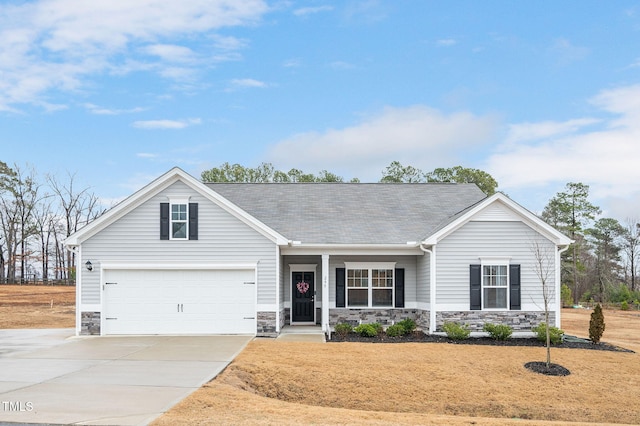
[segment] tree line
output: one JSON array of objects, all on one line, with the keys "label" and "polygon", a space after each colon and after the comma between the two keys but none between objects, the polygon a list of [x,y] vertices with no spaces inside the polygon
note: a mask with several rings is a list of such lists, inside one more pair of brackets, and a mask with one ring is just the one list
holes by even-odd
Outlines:
[{"label": "tree line", "polygon": [[[640,306],[640,287],[637,276],[640,247],[640,224],[638,218],[628,218],[624,225],[614,218],[598,217],[602,210],[589,201],[589,186],[582,183],[569,182],[563,190],[550,199],[540,216],[543,220],[576,241],[562,255],[561,280],[564,294],[563,303],[574,304],[581,301],[618,302],[626,301]],[[271,163],[263,163],[253,169],[237,164],[224,163],[201,173],[201,179],[205,182],[247,182],[257,183],[280,182],[345,182],[342,176],[323,170],[316,175],[293,168],[287,172],[276,170]],[[489,174],[481,170],[459,166],[448,168],[437,168],[429,173],[413,166],[406,166],[395,160],[381,172],[380,183],[413,183],[436,182],[475,183],[487,196],[495,193],[499,183]],[[348,182],[361,182],[357,177]]]},{"label": "tree line", "polygon": [[[86,187],[79,188],[74,175],[69,173],[63,178],[51,175],[40,176],[32,169],[15,165],[11,167],[0,160],[0,223],[2,230],[0,237],[0,283],[13,282],[40,281],[46,283],[53,281],[73,282],[75,278],[75,255],[63,248],[63,241],[71,234],[103,213],[98,197]],[[589,201],[589,185],[572,182],[550,199],[539,217],[575,241],[562,255],[563,303],[568,304],[587,301],[640,303],[640,285],[638,281],[638,268],[640,248],[640,224],[638,218],[628,218],[623,225],[613,218],[600,217],[601,209]],[[307,182],[346,182],[343,177],[325,170],[315,174],[296,169],[282,172],[269,163],[263,163],[253,169],[236,164],[225,163],[201,173],[203,182],[253,182],[257,183],[280,182],[286,183]],[[498,183],[491,175],[481,170],[458,166],[450,168],[437,168],[429,172],[393,161],[381,172],[380,183],[413,183],[438,182],[475,183],[487,196],[497,192]],[[354,178],[348,182],[359,183],[360,179]]]},{"label": "tree line", "polygon": [[[262,163],[255,168],[245,167],[239,164],[230,164],[226,162],[221,165],[201,173],[201,181],[206,182],[280,183],[315,182],[345,182],[344,178],[334,173],[323,170],[316,175],[293,168],[287,172],[278,170],[270,163]],[[403,166],[399,161],[394,161],[382,171],[381,183],[413,183],[436,182],[474,183],[484,192],[488,195],[495,193],[498,183],[492,176],[481,170],[458,166],[450,168],[437,168],[430,172],[425,172],[412,166]],[[352,183],[359,183],[360,179],[356,177],[348,181]]]},{"label": "tree line", "polygon": [[74,232],[103,213],[97,196],[86,187],[78,190],[74,175],[70,174],[63,179],[52,175],[39,176],[34,169],[15,165],[11,167],[0,160],[0,223],[2,230],[0,237],[0,283],[22,283],[33,282],[73,284],[75,279],[75,255],[64,248],[63,241]]}]

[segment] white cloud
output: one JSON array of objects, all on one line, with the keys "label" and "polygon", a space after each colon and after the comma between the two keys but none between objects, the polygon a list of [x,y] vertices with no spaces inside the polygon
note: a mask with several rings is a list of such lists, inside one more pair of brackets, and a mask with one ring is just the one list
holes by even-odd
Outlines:
[{"label": "white cloud", "polygon": [[194,125],[201,124],[201,119],[197,118],[192,119],[178,120],[170,120],[166,119],[162,120],[156,120],[136,121],[132,123],[132,127],[143,129],[182,129]]},{"label": "white cloud", "polygon": [[197,56],[193,50],[187,47],[170,44],[155,44],[146,46],[141,50],[150,55],[156,56],[165,61],[172,62],[192,62],[196,60]]},{"label": "white cloud", "polygon": [[283,63],[283,67],[288,68],[296,68],[301,66],[302,64],[300,60],[298,59],[292,59],[294,58],[286,60]]},{"label": "white cloud", "polygon": [[[597,120],[589,118],[572,120],[562,123],[528,123],[511,126],[511,141],[501,146],[488,159],[485,169],[494,176],[504,190],[524,192],[548,187],[561,187],[568,182],[580,182],[590,185],[591,195],[605,205],[607,199],[628,200],[629,204],[640,200],[640,168],[637,163],[640,155],[640,86],[630,86],[601,92],[589,102],[610,115],[596,126]],[[640,211],[640,204],[635,203],[635,211]],[[514,138],[514,131],[520,135]]]},{"label": "white cloud", "polygon": [[232,88],[264,88],[269,87],[267,83],[257,80],[249,78],[242,79],[235,79],[231,80],[231,84]]},{"label": "white cloud", "polygon": [[[242,43],[232,38],[216,38],[213,32],[225,27],[254,24],[270,9],[263,0],[249,0],[241,2],[230,0],[196,0],[185,2],[176,2],[168,0],[149,0],[123,1],[97,0],[86,2],[71,0],[39,0],[41,1],[0,4],[0,110],[11,110],[18,104],[44,105],[43,99],[53,90],[73,91],[81,88],[91,76],[108,71],[125,73],[135,69],[162,73],[166,63],[191,61],[195,58],[217,61],[237,58],[231,50],[241,47]],[[133,58],[141,50],[156,56],[156,63],[145,64]],[[200,48],[201,52],[191,52],[174,42],[187,38]],[[203,38],[213,37],[214,43],[203,43]],[[172,44],[163,43],[171,38]]]},{"label": "white cloud", "polygon": [[101,107],[97,105],[89,103],[85,103],[84,106],[87,110],[93,114],[100,115],[119,115],[124,114],[135,113],[144,111],[144,108],[138,107],[127,109],[113,109]]},{"label": "white cloud", "polygon": [[590,50],[586,47],[576,46],[568,40],[564,38],[560,38],[555,40],[553,44],[550,48],[551,53],[556,57],[556,61],[559,66],[566,66],[584,59],[590,54]]},{"label": "white cloud", "polygon": [[355,68],[356,67],[352,64],[347,62],[341,61],[335,61],[331,63],[330,62],[329,66],[334,69],[337,70],[350,70]]},{"label": "white cloud", "polygon": [[509,125],[508,131],[507,142],[514,143],[531,140],[535,140],[559,136],[575,132],[583,127],[598,123],[602,120],[597,119],[584,118],[582,119],[576,119],[563,122],[557,122],[549,121],[534,123],[521,123]]},{"label": "white cloud", "polygon": [[457,44],[457,40],[456,40],[452,38],[447,38],[445,39],[440,39],[436,41],[436,44],[439,46],[447,47],[452,46]]},{"label": "white cloud", "polygon": [[138,153],[137,152],[136,157],[146,159],[154,159],[159,157],[159,155],[158,154],[148,153]]},{"label": "white cloud", "polygon": [[325,5],[321,6],[313,7],[306,7],[295,9],[293,12],[294,15],[299,16],[306,16],[312,14],[316,14],[316,13],[332,11],[334,9],[333,6]]},{"label": "white cloud", "polygon": [[283,169],[294,167],[307,171],[314,172],[325,169],[341,174],[346,177],[357,177],[364,181],[376,181],[380,179],[381,173],[390,162],[395,160],[421,168],[426,171],[447,165],[456,165],[466,151],[473,150],[486,143],[492,138],[498,125],[494,117],[482,117],[464,112],[446,115],[436,110],[422,106],[413,106],[404,108],[387,108],[378,114],[367,117],[354,126],[338,129],[330,129],[323,132],[312,132],[296,135],[280,142],[270,148],[266,160]]}]

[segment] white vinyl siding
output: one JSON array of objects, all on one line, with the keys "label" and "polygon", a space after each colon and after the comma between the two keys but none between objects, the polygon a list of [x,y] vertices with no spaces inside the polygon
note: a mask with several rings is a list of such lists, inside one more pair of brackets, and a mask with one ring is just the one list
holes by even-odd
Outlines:
[{"label": "white vinyl siding", "polygon": [[[100,304],[100,262],[131,262],[150,263],[157,262],[178,263],[182,262],[201,263],[256,263],[258,267],[258,304],[276,304],[276,251],[274,243],[232,215],[181,182],[177,182],[159,194],[153,197],[82,244],[82,255],[81,264],[90,259],[94,266],[92,273],[84,270],[82,274],[82,304]],[[160,203],[181,197],[189,197],[189,202],[199,204],[199,240],[160,240]]]},{"label": "white vinyl siding", "polygon": [[[521,264],[521,296],[522,310],[539,310],[543,306],[541,286],[534,269],[535,259],[532,246],[536,241],[543,250],[548,250],[552,259],[555,259],[555,245],[523,223],[514,221],[502,222],[487,222],[473,221],[466,224],[452,234],[443,239],[437,246],[437,286],[436,303],[441,304],[466,306],[469,310],[469,264],[480,264],[483,257],[499,257],[509,259],[509,264]],[[554,288],[554,276],[551,276],[548,284]]]},{"label": "white vinyl siding", "polygon": [[416,299],[418,303],[425,304],[430,303],[430,266],[431,258],[429,253],[425,253],[425,256],[417,256],[417,268]]}]

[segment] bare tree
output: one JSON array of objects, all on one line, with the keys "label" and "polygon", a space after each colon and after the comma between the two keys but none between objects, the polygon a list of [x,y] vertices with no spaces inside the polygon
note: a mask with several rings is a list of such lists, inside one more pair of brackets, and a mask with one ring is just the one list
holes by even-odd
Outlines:
[{"label": "bare tree", "polygon": [[638,258],[640,254],[640,221],[636,218],[627,218],[625,231],[623,235],[623,250],[625,254],[627,265],[627,271],[629,274],[629,283],[632,291],[636,291],[636,273]]},{"label": "bare tree", "polygon": [[546,367],[549,368],[551,363],[551,356],[550,319],[550,305],[552,300],[557,296],[553,285],[555,276],[555,254],[548,248],[542,247],[539,241],[535,240],[531,242],[531,251],[534,257],[534,262],[533,269],[541,285],[542,294],[544,306],[544,321],[546,328]]},{"label": "bare tree", "polygon": [[51,253],[51,239],[56,231],[56,218],[53,212],[52,201],[50,196],[42,199],[34,215],[34,220],[39,242],[40,256],[43,284],[47,284],[49,280],[49,276]]},{"label": "bare tree", "polygon": [[71,251],[66,251],[66,260],[65,257],[65,251],[62,246],[63,240],[77,230],[82,226],[88,223],[102,214],[105,210],[101,210],[98,197],[89,192],[90,187],[86,187],[80,190],[76,189],[75,174],[68,173],[68,181],[64,183],[60,182],[56,177],[50,175],[47,179],[55,197],[58,201],[61,209],[62,237],[56,234],[54,237],[56,244],[56,266],[62,273],[62,279],[70,280],[74,277],[75,265],[75,256]]},{"label": "bare tree", "polygon": [[[30,241],[38,232],[34,222],[34,216],[40,196],[40,184],[37,180],[35,171],[31,168],[24,169],[15,165],[10,179],[4,179],[2,186],[3,192],[0,202],[0,222],[2,226],[4,240],[3,249],[7,253],[6,264],[6,272],[7,282],[17,282],[17,264],[20,264],[20,282],[23,283],[29,271],[34,269],[28,263],[31,256]],[[4,258],[2,263],[6,263]]]}]

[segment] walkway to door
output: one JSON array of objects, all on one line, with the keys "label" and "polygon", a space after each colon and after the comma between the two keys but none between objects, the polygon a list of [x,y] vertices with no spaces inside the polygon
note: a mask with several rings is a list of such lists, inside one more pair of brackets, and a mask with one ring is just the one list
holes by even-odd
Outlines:
[{"label": "walkway to door", "polygon": [[287,341],[316,342],[321,343],[325,343],[325,336],[320,325],[298,326],[285,325],[281,331],[280,335],[278,336],[278,340]]}]

